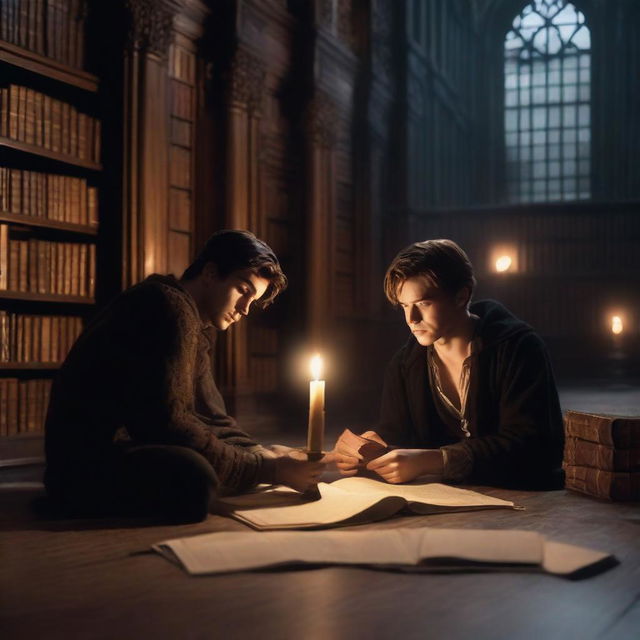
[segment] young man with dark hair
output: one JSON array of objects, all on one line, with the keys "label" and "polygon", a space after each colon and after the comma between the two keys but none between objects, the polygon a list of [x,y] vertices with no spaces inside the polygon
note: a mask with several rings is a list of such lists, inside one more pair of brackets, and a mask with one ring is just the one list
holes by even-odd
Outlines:
[{"label": "young man with dark hair", "polygon": [[153,275],[118,296],[87,326],[71,350],[54,382],[46,425],[46,488],[53,503],[62,513],[95,515],[115,513],[158,516],[181,522],[204,520],[215,495],[245,491],[261,482],[285,484],[302,492],[315,484],[324,465],[277,454],[253,441],[228,414],[212,375],[211,359],[216,330],[223,331],[249,313],[251,307],[266,307],[288,284],[274,252],[263,242],[247,231],[227,230],[214,234],[180,280],[172,276]]},{"label": "young man with dark hair", "polygon": [[[561,479],[560,466],[563,448],[563,426],[556,387],[546,348],[533,329],[518,319],[499,303],[491,300],[470,303],[475,284],[472,266],[464,251],[453,241],[441,239],[415,243],[400,252],[388,268],[383,286],[391,304],[401,307],[412,336],[393,358],[386,373],[378,429],[361,434],[366,438],[393,445],[390,451],[367,463],[365,468],[391,483],[407,482],[424,475],[454,482],[470,482],[543,488],[557,486]],[[363,468],[362,458],[342,436],[335,446],[335,460],[343,475],[353,475]]]}]

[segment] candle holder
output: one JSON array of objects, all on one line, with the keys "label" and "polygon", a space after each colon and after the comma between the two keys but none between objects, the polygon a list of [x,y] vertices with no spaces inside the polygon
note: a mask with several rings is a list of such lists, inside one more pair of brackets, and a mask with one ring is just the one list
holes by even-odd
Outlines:
[{"label": "candle holder", "polygon": [[[315,486],[311,487],[301,494],[304,501],[316,501],[321,499],[321,495],[316,484]],[[325,453],[321,451],[312,451],[306,450],[303,452],[307,455],[307,460],[311,462],[315,462],[319,461],[324,457]]]}]

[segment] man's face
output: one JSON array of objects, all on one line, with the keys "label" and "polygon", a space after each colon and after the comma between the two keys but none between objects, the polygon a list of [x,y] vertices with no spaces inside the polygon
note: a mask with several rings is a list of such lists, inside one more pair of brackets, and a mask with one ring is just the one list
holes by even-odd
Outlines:
[{"label": "man's face", "polygon": [[429,346],[441,339],[447,339],[452,337],[462,318],[466,313],[466,305],[456,303],[456,297],[433,286],[428,278],[421,276],[417,276],[408,279],[399,286],[397,295],[398,301],[404,312],[406,322],[417,341],[423,346]]},{"label": "man's face", "polygon": [[239,321],[242,316],[248,315],[251,304],[262,297],[269,284],[268,280],[257,275],[249,269],[238,270],[231,273],[225,278],[220,277],[214,264],[209,262],[202,271],[204,291],[201,314],[219,330],[224,331],[232,324]]}]

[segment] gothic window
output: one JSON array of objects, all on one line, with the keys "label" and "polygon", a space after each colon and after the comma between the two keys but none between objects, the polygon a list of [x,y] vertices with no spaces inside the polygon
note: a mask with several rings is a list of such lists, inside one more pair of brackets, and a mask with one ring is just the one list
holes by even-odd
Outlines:
[{"label": "gothic window", "polygon": [[566,0],[532,0],[516,18],[505,38],[505,132],[507,195],[510,202],[531,202],[586,199],[590,197],[590,155],[591,127],[590,98],[590,33],[583,14]]}]

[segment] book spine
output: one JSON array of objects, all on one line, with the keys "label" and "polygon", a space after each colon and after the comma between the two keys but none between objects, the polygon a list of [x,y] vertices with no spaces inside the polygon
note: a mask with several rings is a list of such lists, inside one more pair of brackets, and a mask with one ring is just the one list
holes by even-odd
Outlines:
[{"label": "book spine", "polygon": [[95,298],[96,278],[96,244],[89,244],[88,261],[88,293],[90,298]]},{"label": "book spine", "polygon": [[640,447],[640,418],[621,418],[610,416],[602,416],[570,411],[565,414],[565,432],[567,437],[574,437],[604,445],[627,449]]},{"label": "book spine", "polygon": [[574,465],[565,465],[565,487],[583,493],[597,497],[613,500],[625,501],[634,500],[640,500],[640,473],[617,473],[593,468]]},{"label": "book spine", "polygon": [[0,379],[0,436],[8,436],[8,381],[5,379]]},{"label": "book spine", "polygon": [[19,243],[19,291],[24,292],[29,292],[29,244],[27,240],[16,241]]},{"label": "book spine", "polygon": [[8,380],[8,435],[14,435],[18,433],[19,427],[18,395],[18,380],[14,378]]},{"label": "book spine", "polygon": [[5,87],[0,88],[0,136],[5,137],[9,137],[9,112],[10,108],[9,103],[9,89]]},{"label": "book spine", "polygon": [[60,316],[53,316],[51,319],[51,344],[50,346],[52,362],[59,363],[60,361]]},{"label": "book spine", "polygon": [[8,268],[9,270],[9,255],[10,251],[9,246],[9,240],[8,225],[4,224],[0,224],[0,290],[7,290],[9,281]]},{"label": "book spine", "polygon": [[42,99],[43,103],[42,108],[42,120],[43,142],[43,147],[46,149],[52,149],[52,133],[51,110],[51,104],[52,100],[50,96],[42,93]]},{"label": "book spine", "polygon": [[8,312],[4,310],[0,310],[0,362],[10,362],[10,318]]},{"label": "book spine", "polygon": [[598,444],[572,437],[568,437],[565,442],[565,451],[564,460],[566,464],[597,468],[609,471],[640,471],[640,448],[632,449],[619,449]]},{"label": "book spine", "polygon": [[18,86],[18,100],[17,111],[18,115],[17,126],[18,126],[17,133],[17,139],[21,141],[25,141],[26,135],[26,125],[27,103],[27,87]]}]

